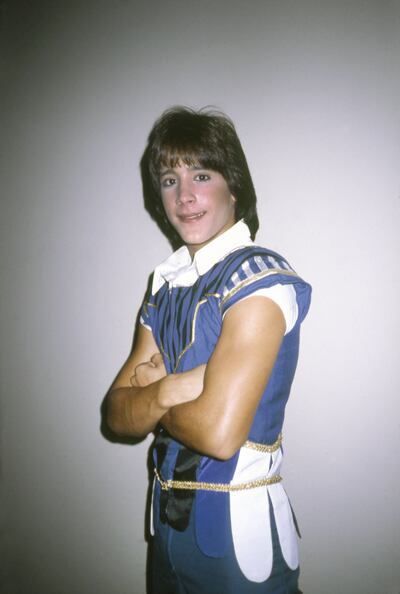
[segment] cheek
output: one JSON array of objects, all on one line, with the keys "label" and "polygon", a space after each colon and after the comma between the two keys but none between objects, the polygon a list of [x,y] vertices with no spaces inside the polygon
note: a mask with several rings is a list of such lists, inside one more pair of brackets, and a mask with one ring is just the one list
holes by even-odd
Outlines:
[{"label": "cheek", "polygon": [[229,212],[234,213],[236,208],[236,201],[232,196],[231,194],[226,194],[223,200],[221,200],[221,209],[225,209],[225,212]]},{"label": "cheek", "polygon": [[234,201],[229,191],[224,188],[219,188],[207,196],[208,195],[204,196],[204,200],[216,211],[225,212],[235,208]]}]

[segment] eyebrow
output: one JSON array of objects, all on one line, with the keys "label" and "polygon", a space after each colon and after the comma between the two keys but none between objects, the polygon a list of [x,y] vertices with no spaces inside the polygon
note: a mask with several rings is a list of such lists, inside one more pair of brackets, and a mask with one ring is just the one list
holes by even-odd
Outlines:
[{"label": "eyebrow", "polygon": [[[174,168],[167,168],[169,169],[161,170],[159,174],[161,178],[162,177],[165,175],[174,174],[175,172]],[[207,170],[207,168],[205,167],[194,165],[192,166],[186,166],[188,170],[192,171]]]},{"label": "eyebrow", "polygon": [[169,169],[161,170],[159,173],[160,177],[161,177],[165,175],[174,173],[174,170],[170,168]]}]

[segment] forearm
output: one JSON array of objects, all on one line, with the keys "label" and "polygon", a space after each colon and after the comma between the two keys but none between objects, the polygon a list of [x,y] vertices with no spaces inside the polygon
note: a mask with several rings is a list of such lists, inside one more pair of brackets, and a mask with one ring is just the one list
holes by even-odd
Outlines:
[{"label": "forearm", "polygon": [[163,416],[160,421],[163,427],[176,439],[183,443],[188,447],[205,455],[215,455],[215,453],[210,445],[209,439],[203,437],[213,435],[212,429],[209,425],[210,417],[203,414],[202,407],[199,407],[197,402],[191,402],[178,405],[168,410]]},{"label": "forearm", "polygon": [[[243,412],[239,423],[236,414],[236,401],[242,393],[243,381],[237,380],[230,374],[229,382],[227,376],[220,375],[216,376],[214,366],[210,364],[202,368],[201,385],[198,385],[199,393],[198,397],[192,401],[180,404],[169,409],[159,422],[173,437],[192,449],[207,456],[223,459],[231,457],[247,438],[248,428],[251,422],[251,416]],[[185,389],[185,374],[176,374],[175,383],[177,391]],[[231,393],[227,399],[227,391]],[[243,422],[247,415],[247,423]],[[247,377],[244,381],[248,381]]]},{"label": "forearm", "polygon": [[160,396],[162,392],[162,384],[166,378],[164,378],[145,387],[122,387],[111,389],[107,397],[107,422],[112,431],[119,435],[141,437],[145,437],[149,432],[153,431],[161,418],[168,410],[168,406],[163,405],[162,400]]},{"label": "forearm", "polygon": [[107,399],[107,417],[110,428],[119,435],[130,435],[138,437],[142,437],[153,431],[163,416],[172,408],[197,398],[202,390],[205,364],[192,370],[183,373],[166,375],[160,379],[149,384],[144,387],[120,387],[111,389]]},{"label": "forearm", "polygon": [[204,381],[204,377],[206,369],[206,365],[202,365],[187,371],[170,375],[169,378],[174,397],[174,401],[159,421],[165,429],[166,428],[171,435],[182,441],[182,428],[186,434],[190,434],[191,427],[198,422],[196,411],[198,408],[199,397],[203,394]]},{"label": "forearm", "polygon": [[[220,409],[222,403],[208,393],[203,392],[197,400],[170,408],[163,416],[160,421],[163,427],[176,439],[180,441],[190,448],[204,455],[220,459],[228,459],[238,450],[247,438],[247,429],[243,432],[243,423],[230,422],[229,411]],[[246,425],[250,424],[251,418]]]}]

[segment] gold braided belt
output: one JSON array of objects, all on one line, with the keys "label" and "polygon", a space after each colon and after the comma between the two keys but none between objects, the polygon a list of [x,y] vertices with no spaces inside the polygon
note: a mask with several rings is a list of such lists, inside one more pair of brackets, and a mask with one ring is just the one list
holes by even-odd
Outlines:
[{"label": "gold braided belt", "polygon": [[278,450],[281,446],[283,437],[281,432],[278,436],[274,443],[269,445],[265,444],[258,443],[247,440],[243,445],[243,447],[256,450],[256,451],[268,453],[272,453]]},{"label": "gold braided belt", "polygon": [[[197,481],[182,481],[170,479],[163,480],[157,470],[158,469],[154,469],[155,476],[160,485],[162,490],[178,489],[211,491],[222,492],[227,492],[247,490],[278,483],[282,480],[281,476],[277,474],[270,477],[266,477],[235,484],[223,483],[213,483]],[[261,452],[272,453],[280,448],[282,441],[282,436],[280,433],[275,443],[271,445],[267,445],[246,441],[243,447],[253,449]]]}]

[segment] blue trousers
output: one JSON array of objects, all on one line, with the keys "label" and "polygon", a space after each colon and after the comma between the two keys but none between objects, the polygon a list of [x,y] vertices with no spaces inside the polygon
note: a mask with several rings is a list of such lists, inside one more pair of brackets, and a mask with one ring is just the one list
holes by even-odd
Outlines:
[{"label": "blue trousers", "polygon": [[152,563],[151,567],[152,587],[152,594],[301,594],[298,585],[299,569],[291,570],[287,565],[282,555],[273,514],[271,512],[271,521],[273,552],[273,566],[271,574],[265,582],[259,583],[249,581],[241,572],[236,560],[231,538],[227,554],[222,558],[214,558],[206,556],[200,551],[195,540],[193,513],[188,528],[183,532],[178,532],[166,524],[159,523],[152,545]]}]

